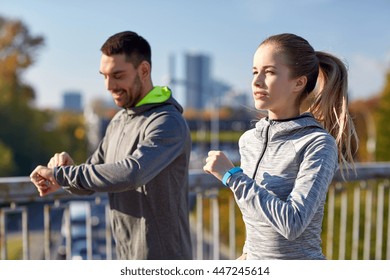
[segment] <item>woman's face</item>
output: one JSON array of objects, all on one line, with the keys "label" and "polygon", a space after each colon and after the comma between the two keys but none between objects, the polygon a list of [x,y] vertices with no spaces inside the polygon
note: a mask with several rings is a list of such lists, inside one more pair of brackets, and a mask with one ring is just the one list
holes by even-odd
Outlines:
[{"label": "woman's face", "polygon": [[297,79],[290,78],[290,70],[285,63],[285,57],[274,44],[270,43],[260,46],[254,54],[253,63],[253,72],[252,91],[256,109],[261,110],[268,110],[270,120],[271,119],[286,119],[298,116],[299,114],[299,104],[297,101],[298,94],[296,84],[297,86]]}]

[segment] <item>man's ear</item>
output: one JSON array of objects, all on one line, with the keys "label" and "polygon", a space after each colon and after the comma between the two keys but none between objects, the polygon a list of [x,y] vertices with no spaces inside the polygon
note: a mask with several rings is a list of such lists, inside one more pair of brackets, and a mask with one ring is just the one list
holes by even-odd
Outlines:
[{"label": "man's ear", "polygon": [[302,92],[306,86],[307,82],[307,78],[306,76],[302,76],[295,79],[295,91],[298,92]]},{"label": "man's ear", "polygon": [[150,64],[146,61],[142,61],[138,68],[139,74],[142,79],[144,79],[148,77],[150,77],[151,73],[151,68]]}]

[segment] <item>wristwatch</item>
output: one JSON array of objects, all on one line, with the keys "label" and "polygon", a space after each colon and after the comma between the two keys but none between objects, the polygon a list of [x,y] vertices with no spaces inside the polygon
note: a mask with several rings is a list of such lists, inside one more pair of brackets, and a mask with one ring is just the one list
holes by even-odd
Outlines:
[{"label": "wristwatch", "polygon": [[226,172],[223,177],[222,179],[222,183],[226,186],[227,186],[227,180],[234,174],[238,172],[242,172],[243,170],[239,167],[233,167],[233,168]]}]

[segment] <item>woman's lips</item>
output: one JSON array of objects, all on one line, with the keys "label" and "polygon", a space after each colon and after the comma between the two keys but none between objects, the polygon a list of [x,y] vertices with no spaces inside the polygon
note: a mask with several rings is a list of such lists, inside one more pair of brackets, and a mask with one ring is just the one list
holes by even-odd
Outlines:
[{"label": "woman's lips", "polygon": [[254,97],[259,98],[265,97],[269,95],[265,92],[261,92],[257,91],[253,93]]}]

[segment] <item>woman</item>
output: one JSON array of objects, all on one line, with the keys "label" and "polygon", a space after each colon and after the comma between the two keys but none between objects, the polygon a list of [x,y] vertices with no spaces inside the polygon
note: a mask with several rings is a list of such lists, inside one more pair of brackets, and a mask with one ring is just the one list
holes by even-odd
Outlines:
[{"label": "woman", "polygon": [[[357,141],[356,133],[348,111],[347,84],[347,71],[345,66],[339,59],[328,53],[315,51],[305,39],[293,34],[281,34],[270,37],[262,42],[254,54],[252,91],[256,110],[267,110],[268,116],[259,120],[254,128],[244,133],[239,140],[241,167],[235,167],[221,151],[209,151],[203,171],[214,175],[233,191],[237,203],[242,213],[246,228],[246,238],[241,259],[325,259],[321,246],[321,228],[327,191],[338,166],[345,168],[349,162],[353,163],[352,148],[353,141]],[[301,114],[301,108],[304,102],[311,102],[308,111]]]}]

